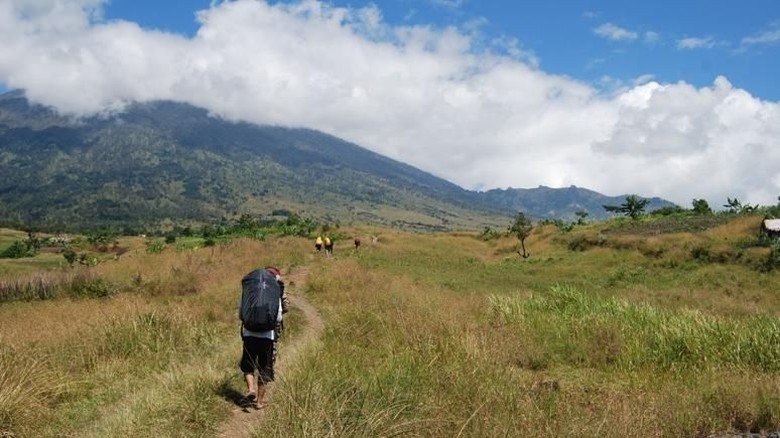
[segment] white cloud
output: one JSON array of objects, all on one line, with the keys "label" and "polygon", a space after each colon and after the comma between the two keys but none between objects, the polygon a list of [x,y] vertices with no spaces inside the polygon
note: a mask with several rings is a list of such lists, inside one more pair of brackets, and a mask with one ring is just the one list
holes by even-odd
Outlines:
[{"label": "white cloud", "polygon": [[648,31],[644,33],[644,42],[648,44],[652,44],[656,43],[661,40],[660,39],[660,34],[656,32],[652,31]]},{"label": "white cloud", "polygon": [[594,29],[594,33],[600,36],[611,40],[620,41],[635,41],[639,36],[638,32],[631,31],[620,27],[611,23],[605,23]]},{"label": "white cloud", "polygon": [[448,8],[456,9],[461,7],[464,1],[465,0],[429,0],[435,5],[442,6]]},{"label": "white cloud", "polygon": [[645,75],[629,86],[613,81],[608,95],[574,79],[545,73],[524,56],[481,49],[472,30],[418,26],[390,27],[376,7],[357,9],[338,8],[312,0],[288,4],[243,0],[219,3],[199,13],[200,28],[193,38],[146,30],[130,22],[99,22],[99,1],[40,0],[37,8],[21,14],[23,2],[0,2],[0,81],[13,88],[23,88],[32,100],[80,115],[118,108],[132,100],[170,99],[201,106],[225,118],[319,129],[439,175],[468,188],[563,186],[573,184],[613,195],[629,193],[664,197],[687,206],[695,196],[720,206],[728,195],[750,203],[775,203],[780,190],[780,115],[779,103],[762,101],[718,78],[712,87],[696,88],[684,83],[660,84]]},{"label": "white cloud", "polygon": [[638,77],[633,80],[633,84],[634,86],[638,86],[643,85],[650,82],[654,79],[654,75],[650,74],[645,74]]},{"label": "white cloud", "polygon": [[746,37],[741,40],[741,44],[745,46],[769,44],[775,44],[780,42],[780,28],[775,25],[775,29],[767,31],[748,37]]},{"label": "white cloud", "polygon": [[713,37],[705,37],[703,38],[695,37],[682,38],[684,39],[677,40],[677,49],[707,49],[712,48],[716,46],[716,42]]}]

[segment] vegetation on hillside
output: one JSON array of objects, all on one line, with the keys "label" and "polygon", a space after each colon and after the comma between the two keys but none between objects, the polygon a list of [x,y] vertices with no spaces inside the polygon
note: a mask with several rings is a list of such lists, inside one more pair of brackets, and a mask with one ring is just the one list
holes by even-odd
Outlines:
[{"label": "vegetation on hillside", "polygon": [[87,227],[104,226],[149,231],[162,222],[201,224],[235,219],[242,214],[270,215],[273,210],[288,209],[329,222],[374,224],[430,231],[463,228],[498,223],[508,212],[490,206],[477,195],[447,181],[329,135],[315,131],[229,122],[209,115],[207,111],[184,104],[161,102],[131,105],[125,113],[73,121],[39,105],[30,105],[18,92],[0,96],[0,174],[7,177],[0,179],[0,225],[17,228],[28,227],[85,232]]}]

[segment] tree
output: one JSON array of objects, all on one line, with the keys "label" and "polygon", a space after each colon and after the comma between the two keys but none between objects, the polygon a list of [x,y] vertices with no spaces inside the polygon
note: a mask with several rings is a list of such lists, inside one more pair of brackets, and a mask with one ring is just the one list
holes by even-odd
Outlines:
[{"label": "tree", "polygon": [[589,215],[588,211],[582,210],[578,211],[576,211],[575,214],[578,218],[576,223],[578,224],[576,225],[584,225],[587,223],[586,220]]},{"label": "tree", "polygon": [[696,199],[694,198],[692,202],[693,212],[698,215],[711,215],[713,212],[708,203],[705,199]]},{"label": "tree", "polygon": [[606,211],[611,212],[620,213],[632,218],[632,219],[637,220],[644,212],[645,207],[649,204],[650,200],[641,198],[638,196],[633,194],[627,196],[624,203],[619,206],[607,205],[603,205],[603,207]]},{"label": "tree", "polygon": [[727,204],[723,205],[723,207],[728,209],[726,210],[730,213],[740,214],[753,212],[758,206],[753,206],[748,203],[742,204],[736,197],[733,199],[727,197]]},{"label": "tree", "polygon": [[258,222],[257,222],[256,218],[249,214],[242,214],[237,221],[237,228],[244,230],[249,230],[253,229],[258,226]]},{"label": "tree", "polygon": [[518,212],[513,223],[509,229],[510,232],[516,235],[521,245],[523,258],[527,258],[531,255],[526,250],[525,241],[530,235],[533,225],[531,221],[527,218],[523,212]]}]

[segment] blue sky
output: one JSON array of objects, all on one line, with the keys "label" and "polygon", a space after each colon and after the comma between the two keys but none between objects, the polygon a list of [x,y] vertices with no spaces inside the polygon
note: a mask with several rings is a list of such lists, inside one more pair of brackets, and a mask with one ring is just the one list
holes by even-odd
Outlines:
[{"label": "blue sky", "polygon": [[167,99],[207,108],[214,116],[256,123],[315,128],[417,167],[470,189],[578,185],[609,195],[659,196],[688,207],[694,197],[720,207],[729,197],[756,204],[775,204],[780,193],[780,86],[780,1],[575,1],[535,2],[468,0],[355,0],[221,1],[199,0],[0,0],[0,85],[24,91],[30,100],[76,116],[121,112],[128,103]]}]

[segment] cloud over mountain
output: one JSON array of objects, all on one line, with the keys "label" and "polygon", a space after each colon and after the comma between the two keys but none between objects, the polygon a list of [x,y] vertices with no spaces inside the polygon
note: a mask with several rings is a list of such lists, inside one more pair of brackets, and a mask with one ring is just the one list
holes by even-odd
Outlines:
[{"label": "cloud over mountain", "polygon": [[192,37],[145,29],[132,22],[102,20],[100,0],[11,0],[0,3],[0,83],[25,90],[30,99],[76,115],[121,109],[127,102],[166,99],[202,106],[223,117],[267,124],[309,127],[331,133],[471,188],[559,186],[574,184],[608,194],[632,192],[663,197],[688,206],[692,198],[705,197],[718,206],[729,196],[752,203],[775,204],[780,188],[780,105],[755,98],[718,76],[710,87],[695,88],[685,83],[669,84],[647,82],[606,95],[589,84],[541,70],[534,61],[516,52],[481,48],[472,29],[388,25],[377,7],[346,9],[311,0],[283,4],[249,0],[222,2],[198,13],[199,31]]}]

